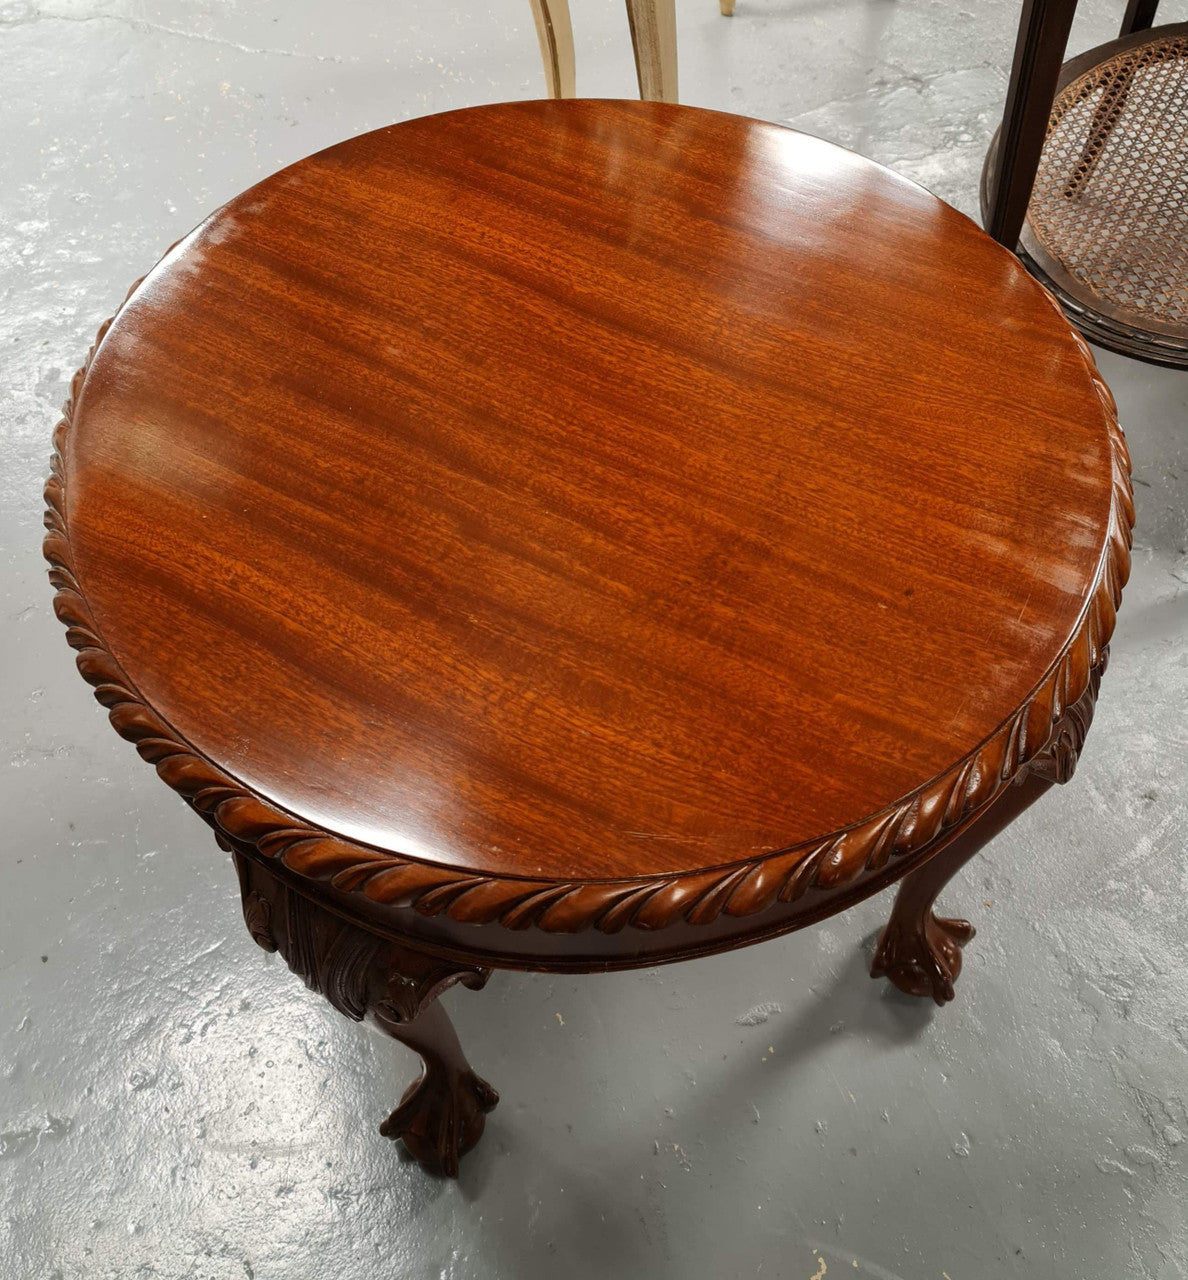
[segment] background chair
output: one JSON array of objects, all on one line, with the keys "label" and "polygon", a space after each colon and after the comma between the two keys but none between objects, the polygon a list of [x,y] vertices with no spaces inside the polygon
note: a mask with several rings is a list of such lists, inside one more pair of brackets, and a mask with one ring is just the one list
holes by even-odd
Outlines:
[{"label": "background chair", "polygon": [[[678,81],[675,12],[675,0],[625,0],[641,99],[674,102],[678,101]],[[572,29],[568,0],[531,0],[544,67],[547,95],[554,98],[575,97],[575,65]],[[733,0],[720,0],[723,13],[733,12]]]}]

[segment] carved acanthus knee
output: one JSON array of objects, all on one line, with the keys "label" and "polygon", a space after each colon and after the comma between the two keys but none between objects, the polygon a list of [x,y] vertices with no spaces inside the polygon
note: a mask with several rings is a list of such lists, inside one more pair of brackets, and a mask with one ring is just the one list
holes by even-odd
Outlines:
[{"label": "carved acanthus knee", "polygon": [[393,1023],[411,1022],[448,987],[459,981],[471,989],[480,989],[490,977],[490,969],[448,961],[371,934],[318,907],[242,853],[233,852],[240,883],[245,923],[253,939],[266,951],[279,951],[290,969],[345,1016],[360,1022],[370,1011]]},{"label": "carved acanthus knee", "polygon": [[486,1114],[498,1103],[498,1093],[469,1067],[445,1010],[435,1000],[456,981],[476,990],[486,984],[490,969],[448,961],[378,936],[345,921],[305,898],[247,855],[232,848],[241,888],[244,918],[253,939],[266,950],[279,952],[289,966],[311,989],[323,994],[338,1011],[357,1022],[369,1014],[381,1029],[419,1054],[424,1062],[422,1072],[381,1127],[381,1134],[400,1140],[428,1170],[456,1177],[460,1157],[481,1138]]}]

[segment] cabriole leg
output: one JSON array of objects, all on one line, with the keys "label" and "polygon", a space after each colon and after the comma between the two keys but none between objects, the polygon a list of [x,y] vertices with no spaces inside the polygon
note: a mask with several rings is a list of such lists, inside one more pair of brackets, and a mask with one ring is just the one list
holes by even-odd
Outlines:
[{"label": "cabriole leg", "polygon": [[457,1177],[459,1157],[476,1145],[484,1130],[485,1116],[499,1101],[497,1092],[472,1070],[464,1055],[453,1026],[444,1008],[435,999],[411,1022],[394,1021],[378,1008],[374,1020],[384,1031],[421,1055],[424,1065],[421,1077],[408,1088],[396,1109],[380,1126],[381,1135],[401,1140],[412,1155],[426,1168],[449,1177]]},{"label": "cabriole leg", "polygon": [[1028,763],[1024,777],[999,797],[977,821],[902,881],[888,922],[879,938],[871,970],[872,977],[885,977],[906,994],[933,998],[941,1005],[953,999],[954,983],[962,967],[962,948],[974,937],[974,927],[964,919],[937,917],[932,906],[943,887],[988,841],[1004,829],[1053,784],[1070,781],[1092,720],[1105,655],[1080,699],[1065,709],[1045,749]]},{"label": "cabriole leg", "polygon": [[384,1136],[403,1140],[410,1153],[430,1171],[456,1178],[460,1157],[477,1143],[483,1131],[485,1115],[498,1103],[498,1094],[468,1066],[449,1016],[438,1002],[439,995],[456,982],[475,990],[486,984],[490,970],[445,960],[374,934],[346,922],[288,886],[253,858],[233,849],[241,887],[245,922],[253,938],[263,949],[280,952],[290,969],[346,1016],[357,1022],[368,1016],[388,1034],[421,1055],[424,1070],[379,1129]]},{"label": "cabriole leg", "polygon": [[1031,772],[1023,782],[1013,787],[990,807],[986,814],[901,882],[889,921],[880,935],[871,969],[872,977],[885,977],[906,994],[934,999],[939,1005],[954,998],[954,984],[962,968],[962,948],[974,937],[975,929],[967,920],[935,916],[932,905],[948,881],[990,840],[1050,786],[1049,780]]}]

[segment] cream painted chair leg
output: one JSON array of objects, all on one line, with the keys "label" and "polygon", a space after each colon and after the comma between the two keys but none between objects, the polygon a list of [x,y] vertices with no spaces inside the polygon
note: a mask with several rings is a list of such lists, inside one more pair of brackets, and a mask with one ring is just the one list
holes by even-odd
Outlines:
[{"label": "cream painted chair leg", "polygon": [[575,96],[575,61],[571,21],[568,0],[531,0],[532,9],[544,66],[547,95],[552,98],[571,98]]},{"label": "cream painted chair leg", "polygon": [[674,102],[678,102],[678,87],[675,0],[626,0],[641,99]]}]

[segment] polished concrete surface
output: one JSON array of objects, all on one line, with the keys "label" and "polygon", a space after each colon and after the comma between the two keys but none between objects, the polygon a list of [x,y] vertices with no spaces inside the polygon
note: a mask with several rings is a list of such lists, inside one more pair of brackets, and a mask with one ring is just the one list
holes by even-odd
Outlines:
[{"label": "polished concrete surface", "polygon": [[[240,921],[233,873],[204,828],[111,731],[74,669],[53,614],[38,547],[49,429],[95,328],[157,255],[215,205],[278,166],[339,138],[411,115],[542,91],[528,0],[353,0],[333,5],[297,0],[0,0],[0,431],[0,710],[3,739],[0,932],[0,1276],[308,1279],[354,1277],[769,1277],[969,1280],[984,1277],[1186,1280],[1188,1266],[1188,376],[1102,355],[1133,448],[1139,516],[1135,564],[1088,752],[1073,783],[1050,794],[957,879],[945,901],[978,923],[955,1004],[941,1011],[897,995],[864,975],[885,897],[815,929],[729,956],[610,978],[496,975],[485,991],[447,997],[473,1061],[504,1096],[457,1184],[429,1178],[375,1132],[415,1068],[410,1054],[336,1014],[251,943]],[[709,0],[679,0],[683,100],[795,124],[890,163],[972,214],[980,160],[999,113],[1018,7],[1007,0],[741,0],[731,21]],[[580,92],[631,95],[633,74],[621,0],[573,0]],[[1083,0],[1071,48],[1084,49],[1114,34],[1122,0]]]}]

